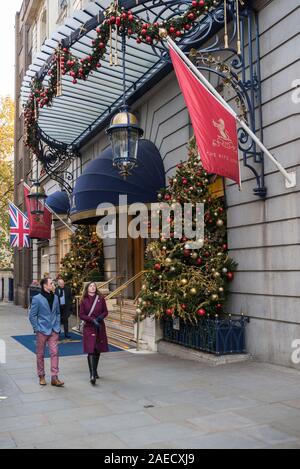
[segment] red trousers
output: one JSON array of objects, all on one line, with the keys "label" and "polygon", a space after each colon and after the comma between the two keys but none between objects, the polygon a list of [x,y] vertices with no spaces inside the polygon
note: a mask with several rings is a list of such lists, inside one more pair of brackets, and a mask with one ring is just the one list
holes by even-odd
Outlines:
[{"label": "red trousers", "polygon": [[51,377],[57,377],[59,373],[59,357],[58,348],[59,334],[52,332],[51,336],[46,336],[41,333],[37,333],[37,369],[39,377],[45,377],[45,353],[46,345],[48,344],[51,360]]}]

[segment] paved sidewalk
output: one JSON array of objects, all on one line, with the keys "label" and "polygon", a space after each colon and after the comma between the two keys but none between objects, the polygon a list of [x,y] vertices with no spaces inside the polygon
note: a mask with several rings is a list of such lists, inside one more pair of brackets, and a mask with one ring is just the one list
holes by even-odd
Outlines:
[{"label": "paved sidewalk", "polygon": [[145,448],[177,449],[216,448],[300,448],[300,371],[251,362],[217,368],[156,354],[144,355],[135,355],[125,352],[108,354],[102,360],[102,380],[97,388],[92,388],[89,383],[85,356],[62,358],[61,363],[62,378],[66,381],[66,389],[39,388],[35,373],[35,356],[12,339],[12,335],[32,334],[24,310],[0,303],[0,339],[5,340],[7,345],[7,365],[0,365],[0,396],[9,398],[0,402],[0,448],[102,448],[106,449]]}]

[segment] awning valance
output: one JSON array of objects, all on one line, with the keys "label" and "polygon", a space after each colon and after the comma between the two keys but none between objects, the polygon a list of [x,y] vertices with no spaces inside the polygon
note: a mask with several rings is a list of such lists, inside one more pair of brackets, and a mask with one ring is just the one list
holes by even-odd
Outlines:
[{"label": "awning valance", "polygon": [[160,153],[154,144],[146,139],[139,142],[138,157],[139,164],[128,179],[124,180],[117,170],[112,164],[112,151],[110,147],[102,153],[100,157],[94,160],[87,166],[82,175],[78,179],[76,183],[73,195],[73,205],[71,209],[71,218],[72,222],[77,224],[86,223],[95,223],[97,220],[97,208],[99,204],[109,203],[119,207],[119,195],[127,195],[128,204],[139,203],[152,203],[157,202],[157,194],[159,190],[165,187],[165,172],[163,162]]}]

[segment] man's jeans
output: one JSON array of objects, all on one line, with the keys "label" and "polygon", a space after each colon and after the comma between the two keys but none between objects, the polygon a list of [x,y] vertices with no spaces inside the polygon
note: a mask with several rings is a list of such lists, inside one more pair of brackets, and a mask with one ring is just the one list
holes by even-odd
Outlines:
[{"label": "man's jeans", "polygon": [[59,373],[59,358],[58,347],[59,335],[53,331],[51,336],[46,336],[41,333],[37,333],[37,368],[39,377],[45,377],[45,366],[44,362],[46,345],[48,344],[51,360],[51,373],[52,377],[57,377]]}]

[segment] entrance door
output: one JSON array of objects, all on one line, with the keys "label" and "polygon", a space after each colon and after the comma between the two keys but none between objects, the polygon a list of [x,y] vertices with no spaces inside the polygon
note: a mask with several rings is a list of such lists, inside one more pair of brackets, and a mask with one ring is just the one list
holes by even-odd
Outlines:
[{"label": "entrance door", "polygon": [[[144,269],[144,262],[146,241],[142,238],[134,239],[129,238],[127,239],[117,239],[117,275],[123,278],[119,279],[118,285],[122,284],[133,277]],[[135,284],[130,286],[124,296],[130,299],[135,299],[142,287],[142,280],[138,279]]]}]

